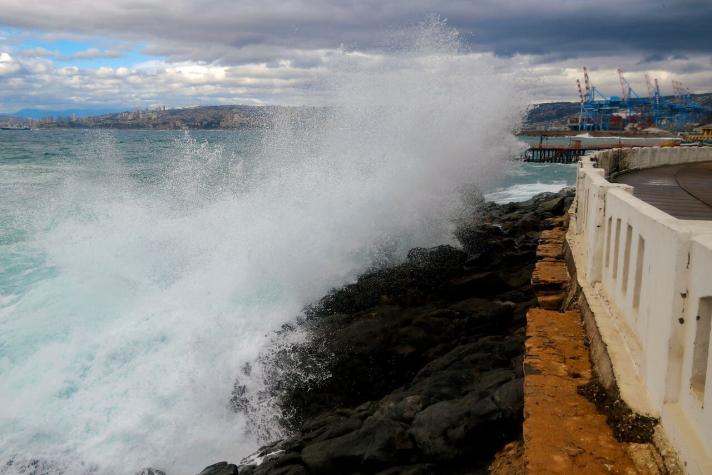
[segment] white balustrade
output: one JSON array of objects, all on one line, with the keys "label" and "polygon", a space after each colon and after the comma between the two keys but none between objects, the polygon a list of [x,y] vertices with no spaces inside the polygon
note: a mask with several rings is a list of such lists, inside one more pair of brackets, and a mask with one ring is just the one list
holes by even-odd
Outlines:
[{"label": "white balustrade", "polygon": [[709,346],[712,321],[712,221],[688,221],[677,219],[633,196],[631,186],[609,182],[605,177],[610,173],[673,164],[712,160],[712,148],[651,147],[645,148],[605,150],[583,157],[579,165],[575,206],[575,220],[570,231],[576,235],[584,257],[583,268],[577,268],[578,275],[599,291],[611,305],[620,322],[634,337],[629,352],[640,379],[646,387],[653,405],[660,415],[662,425],[681,456],[689,464],[684,469],[690,473],[709,473],[712,456],[712,351]]}]

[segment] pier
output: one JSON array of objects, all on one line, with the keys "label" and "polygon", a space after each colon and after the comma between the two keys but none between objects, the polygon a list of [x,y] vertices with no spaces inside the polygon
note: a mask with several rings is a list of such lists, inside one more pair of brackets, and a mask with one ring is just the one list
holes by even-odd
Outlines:
[{"label": "pier", "polygon": [[588,153],[603,150],[617,148],[622,148],[625,146],[619,143],[596,145],[582,145],[580,141],[576,141],[572,144],[568,145],[545,145],[541,144],[533,146],[526,150],[523,157],[523,161],[527,162],[542,163],[562,163],[569,164],[578,162],[580,157]]}]

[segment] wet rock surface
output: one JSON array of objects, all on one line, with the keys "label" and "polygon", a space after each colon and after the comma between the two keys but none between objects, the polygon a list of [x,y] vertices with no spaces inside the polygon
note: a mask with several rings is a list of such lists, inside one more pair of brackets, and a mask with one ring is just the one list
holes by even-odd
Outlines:
[{"label": "wet rock surface", "polygon": [[[563,214],[574,195],[570,191],[557,194],[544,194],[522,204],[483,204],[470,218],[459,224],[456,235],[463,249],[446,246],[413,249],[401,265],[366,273],[355,283],[332,292],[306,311],[301,325],[308,330],[309,340],[277,351],[274,364],[289,360],[270,383],[270,390],[283,408],[282,423],[290,429],[291,436],[264,447],[237,466],[224,463],[208,467],[201,473],[278,474],[391,474],[484,473],[496,450],[521,436],[523,404],[522,364],[526,310],[537,302],[530,285],[539,232],[549,226],[545,219]],[[313,380],[290,378],[289,367],[306,372],[326,363],[329,377]],[[238,382],[232,401],[235,410],[248,410],[249,402]]]},{"label": "wet rock surface", "polygon": [[234,464],[230,464],[224,461],[214,464],[209,466],[202,470],[199,475],[238,475],[238,467]]}]

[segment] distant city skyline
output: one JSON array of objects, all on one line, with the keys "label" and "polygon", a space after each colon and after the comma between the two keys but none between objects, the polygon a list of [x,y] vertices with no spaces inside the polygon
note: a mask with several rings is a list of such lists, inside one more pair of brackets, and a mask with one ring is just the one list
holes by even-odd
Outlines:
[{"label": "distant city skyline", "polygon": [[712,4],[707,0],[596,2],[542,0],[462,2],[458,0],[434,1],[239,1],[215,0],[208,2],[179,0],[166,4],[157,0],[98,2],[80,0],[72,2],[0,0],[0,114],[30,108],[51,110],[72,109],[128,109],[165,105],[169,107],[218,104],[262,104],[309,105],[321,102],[318,83],[330,77],[344,58],[364,68],[383,63],[392,53],[392,39],[398,30],[437,14],[460,33],[464,56],[478,57],[505,74],[515,75],[532,102],[577,100],[575,79],[582,76],[581,66],[588,65],[593,82],[608,95],[620,95],[617,67],[623,69],[629,82],[641,94],[647,94],[644,74],[659,78],[663,94],[671,94],[671,80],[679,80],[693,92],[712,92]]}]

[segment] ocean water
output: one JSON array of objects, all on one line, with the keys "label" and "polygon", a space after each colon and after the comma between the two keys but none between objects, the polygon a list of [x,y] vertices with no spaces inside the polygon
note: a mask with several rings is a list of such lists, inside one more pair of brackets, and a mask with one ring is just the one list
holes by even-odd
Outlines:
[{"label": "ocean water", "polygon": [[497,181],[491,184],[484,189],[486,199],[498,203],[515,202],[524,201],[539,193],[550,192],[557,192],[563,188],[575,186],[577,164],[549,164],[541,163],[509,162]]},{"label": "ocean water", "polygon": [[[436,20],[407,36],[408,45],[377,68],[361,72],[357,59],[344,55],[344,75],[323,84],[336,107],[329,117],[307,118],[285,114],[273,129],[253,131],[1,131],[0,141],[0,473],[69,473],[128,474],[148,465],[175,474],[193,473],[218,460],[237,461],[257,448],[263,439],[281,434],[269,401],[261,401],[254,415],[235,413],[228,404],[236,376],[255,394],[264,384],[258,356],[265,351],[275,330],[298,316],[303,307],[376,263],[397,261],[412,247],[452,242],[453,218],[462,208],[462,198],[475,187],[495,201],[518,200],[572,183],[574,168],[561,165],[528,165],[512,161],[524,147],[510,132],[527,104],[511,82],[485,63],[458,55],[457,35]],[[254,368],[248,378],[240,371],[248,363]]]}]

